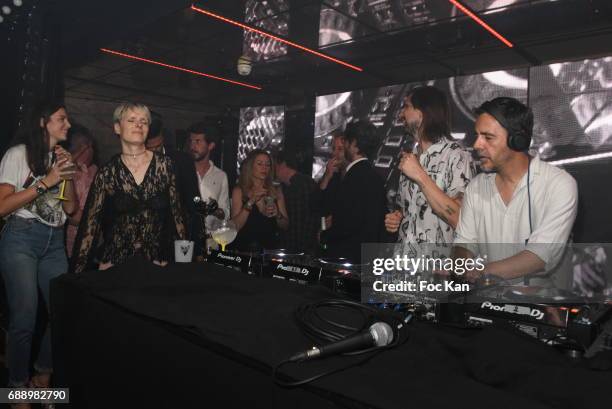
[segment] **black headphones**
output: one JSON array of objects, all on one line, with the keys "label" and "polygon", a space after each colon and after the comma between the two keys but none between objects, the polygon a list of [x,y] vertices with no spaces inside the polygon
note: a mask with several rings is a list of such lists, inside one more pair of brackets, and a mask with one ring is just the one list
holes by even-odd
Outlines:
[{"label": "black headphones", "polygon": [[523,127],[519,125],[511,126],[506,122],[504,114],[498,106],[488,103],[492,101],[488,101],[481,106],[480,110],[487,113],[495,118],[500,125],[507,131],[508,135],[507,142],[507,146],[514,151],[523,152],[527,150],[531,143],[532,133],[532,129]]},{"label": "black headphones", "polygon": [[[505,97],[501,97],[486,102],[478,109],[479,113],[487,113],[495,118],[500,125],[506,130],[508,135],[507,142],[507,146],[511,149],[518,152],[526,152],[529,158],[526,184],[527,190],[529,226],[530,237],[533,232],[533,226],[531,206],[531,195],[530,191],[531,173],[531,158],[526,151],[529,149],[531,143],[533,123],[533,117],[531,112],[527,110],[527,118],[525,126],[516,125],[510,126],[505,119],[505,116],[500,105],[505,105],[509,109],[521,109],[516,105],[523,105],[512,98]],[[529,286],[529,278],[527,275],[524,279],[524,284]],[[525,241],[526,246],[529,241],[529,237]]]},{"label": "black headphones", "polygon": [[510,129],[506,128],[508,132],[507,144],[509,148],[515,151],[522,152],[526,151],[529,147],[531,143],[531,134],[524,129],[520,128],[514,129]]},{"label": "black headphones", "polygon": [[[486,102],[478,109],[482,113],[486,113],[494,117],[497,121],[508,133],[507,146],[511,149],[518,152],[526,152],[531,143],[533,120],[527,121],[532,123],[524,127],[519,125],[511,126],[506,121],[500,106],[492,101],[506,100],[502,102],[512,102],[513,98],[501,97],[491,101]],[[530,236],[533,231],[531,208],[530,181],[531,156],[529,158],[527,177],[528,208],[529,216],[529,220]]]}]

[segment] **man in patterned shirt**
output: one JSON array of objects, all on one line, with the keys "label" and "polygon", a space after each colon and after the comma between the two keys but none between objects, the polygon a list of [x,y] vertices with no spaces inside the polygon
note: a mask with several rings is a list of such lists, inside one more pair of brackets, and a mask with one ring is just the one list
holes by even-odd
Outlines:
[{"label": "man in patterned shirt", "polygon": [[452,244],[454,230],[458,222],[462,198],[467,185],[476,172],[471,154],[450,138],[450,110],[446,96],[442,91],[430,86],[414,88],[405,98],[402,115],[408,130],[414,133],[417,143],[412,153],[404,153],[399,165],[401,171],[397,199],[398,210],[387,214],[385,218],[385,228],[391,233],[399,232],[399,240],[404,246],[404,252],[412,258],[427,251],[420,245],[431,244],[442,246]]}]

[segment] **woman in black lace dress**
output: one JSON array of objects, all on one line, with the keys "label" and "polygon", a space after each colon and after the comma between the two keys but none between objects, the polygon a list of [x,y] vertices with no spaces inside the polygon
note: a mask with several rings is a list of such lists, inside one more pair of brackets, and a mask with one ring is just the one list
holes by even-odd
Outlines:
[{"label": "woman in black lace dress", "polygon": [[177,191],[173,162],[168,156],[145,150],[145,141],[150,121],[150,112],[145,105],[127,103],[119,106],[113,114],[114,129],[120,138],[122,153],[115,156],[98,172],[91,187],[81,221],[73,253],[72,271],[79,273],[96,262],[100,271],[124,262],[132,255],[140,254],[157,264],[164,265],[171,259],[173,240],[185,237],[184,219]]}]

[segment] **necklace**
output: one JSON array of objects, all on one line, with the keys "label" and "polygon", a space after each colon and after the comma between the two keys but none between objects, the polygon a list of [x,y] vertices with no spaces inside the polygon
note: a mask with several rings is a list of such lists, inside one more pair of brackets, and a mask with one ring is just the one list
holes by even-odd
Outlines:
[{"label": "necklace", "polygon": [[146,149],[141,152],[135,154],[133,153],[126,153],[122,152],[122,156],[123,155],[127,157],[131,157],[132,159],[136,159],[136,157],[141,155],[147,152],[147,150]]}]

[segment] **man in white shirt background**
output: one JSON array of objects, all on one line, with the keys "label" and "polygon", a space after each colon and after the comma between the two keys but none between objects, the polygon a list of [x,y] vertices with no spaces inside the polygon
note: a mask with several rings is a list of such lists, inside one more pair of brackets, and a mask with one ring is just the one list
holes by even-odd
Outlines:
[{"label": "man in white shirt background", "polygon": [[[454,243],[461,249],[466,249],[473,254],[488,255],[485,273],[507,280],[517,279],[544,270],[549,270],[559,261],[563,247],[568,240],[577,213],[578,195],[576,180],[565,171],[528,154],[533,128],[533,114],[529,108],[514,98],[500,97],[482,104],[477,110],[475,129],[477,138],[474,147],[480,156],[482,172],[467,187],[462,205]],[[478,279],[482,272],[474,270],[467,275],[468,280]]]},{"label": "man in white shirt background", "polygon": [[[230,209],[228,181],[226,173],[220,169],[210,160],[211,154],[218,142],[218,137],[215,129],[206,125],[205,123],[200,122],[194,124],[188,129],[189,135],[188,145],[190,153],[194,159],[200,194],[201,198],[207,202],[211,199],[216,200],[219,206],[218,210],[212,215],[207,216],[206,221],[206,232],[210,234],[212,221],[216,218],[219,219],[228,219],[230,215]],[[207,247],[216,249],[218,246],[210,236],[207,240]]]}]

